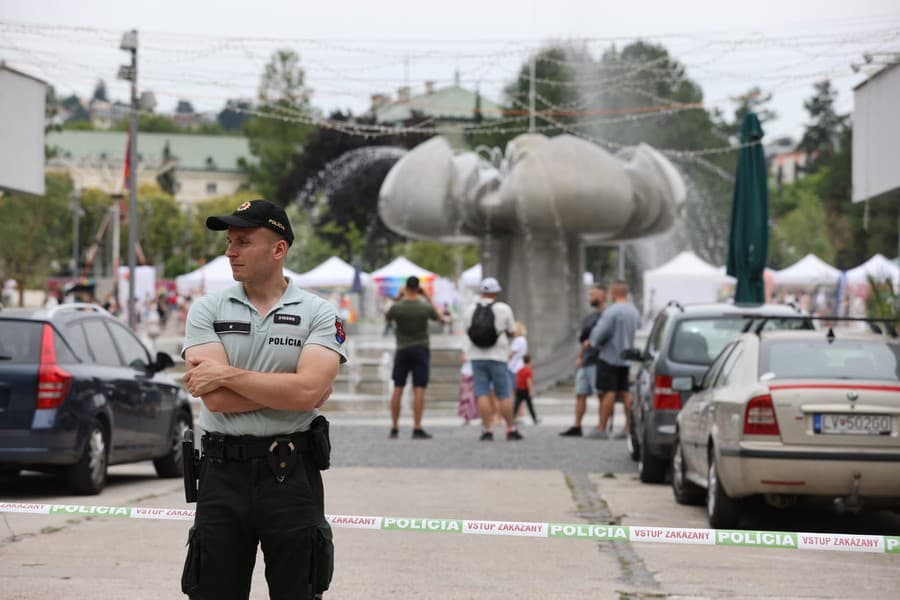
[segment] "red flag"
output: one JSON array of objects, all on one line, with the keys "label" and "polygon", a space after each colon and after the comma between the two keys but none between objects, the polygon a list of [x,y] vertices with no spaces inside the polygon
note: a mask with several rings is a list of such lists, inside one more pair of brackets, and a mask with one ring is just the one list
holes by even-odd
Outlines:
[{"label": "red flag", "polygon": [[129,129],[127,136],[127,141],[125,157],[124,162],[124,189],[130,189],[130,184],[131,164],[130,157],[131,135]]}]

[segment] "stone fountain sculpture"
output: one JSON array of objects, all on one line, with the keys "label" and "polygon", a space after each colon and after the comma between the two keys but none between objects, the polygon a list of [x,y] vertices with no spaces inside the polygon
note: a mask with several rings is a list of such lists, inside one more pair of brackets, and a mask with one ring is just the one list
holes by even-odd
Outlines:
[{"label": "stone fountain sculpture", "polygon": [[480,244],[483,274],[497,277],[503,287],[502,299],[511,305],[518,320],[526,323],[538,390],[572,374],[577,350],[576,336],[585,305],[583,282],[585,245],[632,240],[666,232],[675,222],[678,204],[685,198],[685,185],[670,161],[644,143],[634,148],[630,161],[621,160],[591,142],[567,134],[551,138],[535,134],[523,134],[508,143],[504,157],[495,157],[493,163],[472,152],[456,154],[443,137],[432,138],[407,153],[390,170],[380,189],[379,214],[386,225],[400,234],[417,239]]}]

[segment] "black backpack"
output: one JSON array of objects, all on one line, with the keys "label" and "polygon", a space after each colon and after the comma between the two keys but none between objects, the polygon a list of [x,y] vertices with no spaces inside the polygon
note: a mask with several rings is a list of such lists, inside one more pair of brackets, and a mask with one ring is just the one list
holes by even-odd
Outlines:
[{"label": "black backpack", "polygon": [[481,348],[489,348],[494,346],[499,336],[495,326],[495,316],[492,307],[494,302],[487,304],[477,304],[473,314],[470,326],[467,331],[467,335],[474,345]]}]

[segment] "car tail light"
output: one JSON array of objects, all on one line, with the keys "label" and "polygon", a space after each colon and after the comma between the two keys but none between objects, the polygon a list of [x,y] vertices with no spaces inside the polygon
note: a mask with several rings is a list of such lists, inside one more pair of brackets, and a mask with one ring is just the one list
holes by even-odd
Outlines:
[{"label": "car tail light", "polygon": [[42,336],[40,361],[38,377],[36,409],[50,409],[58,407],[67,395],[72,381],[72,375],[60,367],[56,362],[55,343],[55,332],[49,324],[45,324]]},{"label": "car tail light", "polygon": [[743,432],[744,434],[761,435],[780,435],[779,429],[772,399],[770,395],[763,395],[752,398],[747,405],[745,410]]},{"label": "car tail light", "polygon": [[657,375],[654,384],[654,390],[653,403],[654,409],[669,410],[679,410],[681,407],[681,396],[679,392],[672,390],[672,376],[668,375]]}]

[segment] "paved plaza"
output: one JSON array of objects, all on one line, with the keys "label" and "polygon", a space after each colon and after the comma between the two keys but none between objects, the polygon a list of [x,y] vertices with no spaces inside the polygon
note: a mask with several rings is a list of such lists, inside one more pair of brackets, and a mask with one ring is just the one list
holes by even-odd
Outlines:
[{"label": "paved plaza", "polygon": [[[567,598],[790,598],[894,597],[898,556],[834,552],[648,544],[583,540],[467,535],[433,532],[335,528],[336,575],[327,598],[432,598],[436,599]],[[332,469],[325,473],[327,513],[334,515],[663,526],[706,528],[705,509],[675,505],[668,485],[641,485],[622,441],[559,438],[569,418],[561,408],[553,415],[549,405],[542,425],[523,427],[523,442],[477,442],[478,425],[462,426],[453,414],[434,414],[425,420],[434,440],[409,440],[409,424],[402,421],[400,439],[388,440],[389,417],[382,413],[346,411],[332,413],[334,449]],[[0,514],[0,588],[9,600],[107,598],[158,600],[181,597],[178,588],[189,522],[72,515]],[[69,497],[61,481],[34,473],[0,483],[4,501],[90,505],[186,508],[180,480],[158,480],[149,462],[112,467],[108,488],[98,497]],[[838,518],[829,513],[777,513],[762,511],[743,524],[748,528],[900,534],[900,517],[889,512]],[[259,556],[251,598],[267,598],[262,560]]]}]

